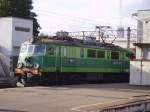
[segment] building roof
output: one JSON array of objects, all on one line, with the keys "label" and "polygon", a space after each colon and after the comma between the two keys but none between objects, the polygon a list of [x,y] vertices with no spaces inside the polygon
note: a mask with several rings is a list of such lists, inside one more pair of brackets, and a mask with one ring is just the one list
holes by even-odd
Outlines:
[{"label": "building roof", "polygon": [[133,45],[138,47],[143,48],[150,47],[150,43],[133,43]]},{"label": "building roof", "polygon": [[7,16],[5,17],[0,17],[0,19],[17,19],[28,20],[32,20],[34,19],[20,17],[11,16]]},{"label": "building roof", "polygon": [[70,40],[57,40],[50,38],[43,38],[38,39],[32,39],[31,41],[29,40],[24,43],[28,42],[27,43],[29,42],[29,43],[33,44],[31,43],[35,44],[38,43],[53,44],[61,45],[70,46],[80,47],[93,48],[97,49],[101,48],[102,49],[106,49],[110,50],[110,49],[115,51],[116,49],[116,51],[119,50],[128,52],[130,51],[124,48],[119,47],[121,46],[117,46],[113,44],[107,43],[101,43],[97,42],[91,43],[84,43],[83,40],[75,40],[77,39],[73,40],[69,41]]},{"label": "building roof", "polygon": [[144,9],[142,10],[137,10],[140,11],[150,11],[150,9]]}]

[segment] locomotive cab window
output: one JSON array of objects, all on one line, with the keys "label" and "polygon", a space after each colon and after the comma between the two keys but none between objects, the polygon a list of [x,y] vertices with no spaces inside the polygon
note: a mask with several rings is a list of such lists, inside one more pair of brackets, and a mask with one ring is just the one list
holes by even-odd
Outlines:
[{"label": "locomotive cab window", "polygon": [[119,59],[119,52],[112,51],[111,54],[111,59]]},{"label": "locomotive cab window", "polygon": [[92,50],[88,49],[87,52],[87,57],[94,58],[96,58],[96,50]]},{"label": "locomotive cab window", "polygon": [[33,53],[34,49],[34,45],[29,45],[28,47],[28,51],[29,55],[31,53]]},{"label": "locomotive cab window", "polygon": [[105,58],[105,51],[97,51],[97,57],[100,58]]},{"label": "locomotive cab window", "polygon": [[23,53],[25,53],[27,50],[27,45],[22,45],[21,48],[20,52]]}]

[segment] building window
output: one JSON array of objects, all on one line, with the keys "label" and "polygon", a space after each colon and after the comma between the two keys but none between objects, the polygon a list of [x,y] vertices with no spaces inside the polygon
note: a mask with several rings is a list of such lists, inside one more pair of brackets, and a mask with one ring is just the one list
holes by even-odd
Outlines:
[{"label": "building window", "polygon": [[111,54],[111,59],[119,59],[119,52],[112,51]]},{"label": "building window", "polygon": [[105,58],[105,51],[97,51],[97,57],[100,58]]},{"label": "building window", "polygon": [[30,32],[30,28],[20,27],[16,26],[15,29],[15,31],[19,31],[26,32]]},{"label": "building window", "polygon": [[96,58],[96,50],[88,50],[87,53],[87,57],[94,58]]}]

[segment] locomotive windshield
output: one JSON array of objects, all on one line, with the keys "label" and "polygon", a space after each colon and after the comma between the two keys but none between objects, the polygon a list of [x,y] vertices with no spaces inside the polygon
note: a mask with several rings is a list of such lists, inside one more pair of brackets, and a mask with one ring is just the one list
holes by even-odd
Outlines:
[{"label": "locomotive windshield", "polygon": [[20,52],[23,53],[27,52],[27,45],[22,45],[21,48]]},{"label": "locomotive windshield", "polygon": [[28,52],[29,54],[33,53],[34,47],[34,45],[29,45],[28,48]]},{"label": "locomotive windshield", "polygon": [[45,45],[22,45],[21,48],[21,53],[25,53],[38,55],[39,54],[44,54],[45,52]]}]

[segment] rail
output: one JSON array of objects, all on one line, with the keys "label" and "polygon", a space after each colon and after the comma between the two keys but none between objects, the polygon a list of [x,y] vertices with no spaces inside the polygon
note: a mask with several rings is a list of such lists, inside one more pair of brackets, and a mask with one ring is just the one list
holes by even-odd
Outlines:
[{"label": "rail", "polygon": [[146,96],[144,97],[134,97],[130,99],[119,102],[118,102],[111,104],[106,105],[99,108],[98,111],[99,112],[149,112],[150,110],[150,96]]}]

